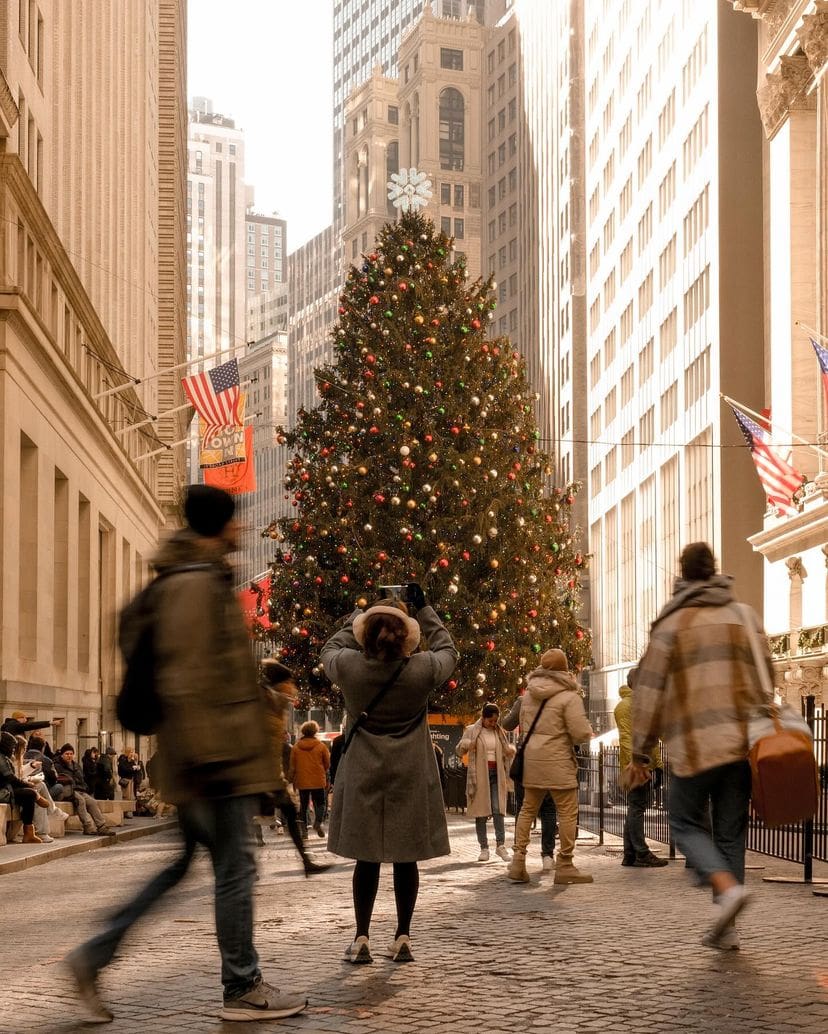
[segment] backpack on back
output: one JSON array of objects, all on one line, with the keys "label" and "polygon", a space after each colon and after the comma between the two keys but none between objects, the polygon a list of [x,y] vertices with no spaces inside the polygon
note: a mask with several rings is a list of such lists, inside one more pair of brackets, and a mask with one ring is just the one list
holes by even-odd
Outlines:
[{"label": "backpack on back", "polygon": [[160,573],[123,608],[119,620],[118,641],[124,660],[124,670],[121,688],[116,699],[116,714],[119,722],[127,730],[143,735],[150,735],[156,732],[163,718],[163,705],[157,690],[156,675],[155,631],[156,617],[155,588],[160,581],[173,574],[209,569],[214,565],[207,563],[191,563],[169,568]]}]

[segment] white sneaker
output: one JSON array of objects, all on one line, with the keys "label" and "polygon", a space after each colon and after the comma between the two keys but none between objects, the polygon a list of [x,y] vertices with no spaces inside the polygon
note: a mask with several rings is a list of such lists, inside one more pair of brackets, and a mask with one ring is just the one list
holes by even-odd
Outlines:
[{"label": "white sneaker", "polygon": [[511,861],[510,857],[509,852],[505,844],[501,844],[496,847],[495,853],[503,860],[507,862]]},{"label": "white sneaker", "polygon": [[554,859],[550,856],[544,856],[542,859],[542,872],[549,872],[554,871]]},{"label": "white sneaker", "polygon": [[478,857],[478,862],[487,862],[490,857],[490,853],[488,848],[482,848]]},{"label": "white sneaker", "polygon": [[[720,895],[717,900],[718,914],[708,934],[712,942],[718,942],[726,930],[731,926],[733,921],[751,899],[751,895],[743,885],[737,884]],[[712,944],[707,946],[716,946]]]},{"label": "white sneaker", "polygon": [[414,957],[411,951],[410,939],[408,935],[401,935],[387,948],[385,954],[395,962],[409,962],[414,961]]},{"label": "white sneaker", "polygon": [[345,958],[350,962],[356,964],[365,964],[374,962],[371,954],[368,937],[360,936],[353,941],[348,947],[345,952]]},{"label": "white sneaker", "polygon": [[42,843],[50,843],[54,842],[54,838],[47,834],[43,833],[39,833],[37,834],[40,839]]}]

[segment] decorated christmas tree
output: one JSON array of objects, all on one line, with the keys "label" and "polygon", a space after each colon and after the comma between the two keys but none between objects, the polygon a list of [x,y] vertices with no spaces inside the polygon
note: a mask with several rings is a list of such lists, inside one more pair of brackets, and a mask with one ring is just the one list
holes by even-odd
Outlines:
[{"label": "decorated christmas tree", "polygon": [[469,282],[463,258],[451,262],[451,242],[417,212],[409,212],[383,229],[374,251],[349,272],[334,333],[335,362],[316,371],[319,405],[298,415],[296,428],[283,436],[293,453],[285,483],[296,513],[273,523],[265,532],[280,543],[261,608],[271,625],[258,630],[299,674],[305,706],[338,706],[339,698],[318,664],[320,648],[342,617],[380,595],[379,587],[418,581],[451,632],[460,653],[458,668],[434,701],[435,707],[456,714],[472,714],[484,699],[512,700],[543,650],[556,645],[565,651],[574,671],[589,661],[589,635],[578,622],[580,569],[585,565],[570,518],[575,485],[552,488],[549,458],[541,449],[522,357],[505,338],[492,339],[487,335],[496,303],[493,280]]}]

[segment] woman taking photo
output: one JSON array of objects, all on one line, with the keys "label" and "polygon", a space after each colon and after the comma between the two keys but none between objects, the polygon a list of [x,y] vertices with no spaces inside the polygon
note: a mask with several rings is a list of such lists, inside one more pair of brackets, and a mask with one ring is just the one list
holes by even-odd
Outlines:
[{"label": "woman taking photo", "polygon": [[[387,953],[396,962],[411,961],[410,926],[419,888],[418,861],[450,854],[440,780],[427,722],[427,705],[430,694],[450,676],[458,656],[450,636],[417,584],[407,586],[408,606],[382,599],[363,612],[356,611],[322,649],[321,658],[327,677],[341,689],[348,717],[342,756],[337,773],[329,831],[328,851],[357,860],[352,878],[356,931],[345,957],[355,963],[371,963],[369,932],[382,862],[392,862],[398,927]],[[423,635],[429,649],[415,653]]]}]

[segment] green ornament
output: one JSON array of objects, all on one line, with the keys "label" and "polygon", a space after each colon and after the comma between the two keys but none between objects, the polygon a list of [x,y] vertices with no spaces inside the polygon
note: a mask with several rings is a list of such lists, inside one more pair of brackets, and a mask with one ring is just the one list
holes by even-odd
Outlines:
[{"label": "green ornament", "polygon": [[445,255],[445,249],[441,248],[437,248],[437,254],[442,257]]},{"label": "green ornament", "polygon": [[416,541],[421,542],[423,537],[421,533],[417,532],[418,533],[415,533],[414,537]]},{"label": "green ornament", "polygon": [[393,317],[393,313],[391,309],[384,311],[384,316],[389,319]]},{"label": "green ornament", "polygon": [[427,359],[431,359],[432,357],[432,352],[430,351],[426,351],[424,354]]},{"label": "green ornament", "polygon": [[540,653],[541,649],[541,645],[536,643],[534,644],[533,644],[531,648],[532,652],[536,654]]},{"label": "green ornament", "polygon": [[403,419],[403,415],[399,413],[398,412],[395,416],[395,420],[401,423]]},{"label": "green ornament", "polygon": [[468,334],[469,332],[469,327],[465,326],[461,326],[460,330],[462,334]]},{"label": "green ornament", "polygon": [[441,407],[438,408],[438,413],[441,415],[445,415],[445,408],[441,406]]}]

